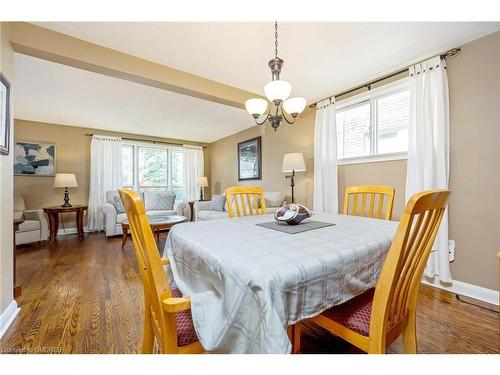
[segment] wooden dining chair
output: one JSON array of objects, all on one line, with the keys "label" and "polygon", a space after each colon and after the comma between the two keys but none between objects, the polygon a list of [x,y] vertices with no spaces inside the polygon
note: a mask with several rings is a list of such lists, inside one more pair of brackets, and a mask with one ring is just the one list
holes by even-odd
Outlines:
[{"label": "wooden dining chair", "polygon": [[[391,220],[392,216],[393,206],[395,191],[394,187],[382,185],[361,185],[357,186],[351,186],[346,189],[344,199],[343,214],[347,215],[362,216],[387,220]],[[385,204],[385,211],[383,216],[383,210]]]},{"label": "wooden dining chair", "polygon": [[189,298],[183,297],[178,289],[171,289],[170,284],[163,266],[169,264],[168,259],[160,257],[156,242],[154,237],[145,212],[143,203],[138,193],[127,189],[118,189],[128,218],[133,245],[139,266],[144,292],[144,312],[145,320],[142,353],[153,353],[154,342],[155,338],[162,353],[176,354],[199,353],[203,352],[203,348],[198,340],[193,324],[191,314],[191,302]]},{"label": "wooden dining chair", "polygon": [[416,326],[416,309],[420,282],[450,194],[449,190],[432,190],[413,195],[408,202],[401,219],[375,288],[368,291],[340,305],[333,307],[310,320],[316,324],[326,329],[368,353],[385,353],[386,348],[402,333],[404,353],[417,353]]},{"label": "wooden dining chair", "polygon": [[225,193],[229,217],[233,218],[235,214],[239,217],[253,215],[262,215],[266,214],[266,208],[263,189],[253,186],[233,186],[226,189]]}]

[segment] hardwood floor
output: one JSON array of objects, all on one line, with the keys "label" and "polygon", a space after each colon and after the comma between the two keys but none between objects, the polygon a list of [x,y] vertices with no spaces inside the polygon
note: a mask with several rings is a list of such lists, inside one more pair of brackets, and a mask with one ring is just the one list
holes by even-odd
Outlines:
[{"label": "hardwood floor", "polygon": [[[56,243],[42,246],[30,245],[18,247],[18,279],[22,286],[22,295],[18,300],[21,312],[0,342],[0,352],[23,353],[138,353],[141,344],[143,313],[142,287],[133,250],[130,240],[122,251],[120,238],[107,239],[103,234],[87,234],[83,242],[72,236],[61,236]],[[459,301],[452,294],[427,286],[422,286],[419,299],[417,326],[419,352],[424,353],[499,353],[498,313]],[[355,348],[315,326],[309,325],[303,331],[303,353],[357,353]],[[399,338],[388,350],[392,353],[400,353],[403,349]]]}]

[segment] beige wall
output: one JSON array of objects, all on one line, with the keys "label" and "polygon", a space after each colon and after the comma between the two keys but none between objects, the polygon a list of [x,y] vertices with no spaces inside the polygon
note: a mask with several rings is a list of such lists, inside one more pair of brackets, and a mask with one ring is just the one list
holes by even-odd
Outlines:
[{"label": "beige wall", "polygon": [[495,258],[496,252],[500,250],[500,61],[500,31],[463,46],[461,53],[448,61],[448,71],[450,94],[451,154],[450,185],[452,192],[449,209],[450,227],[450,238],[456,240],[456,261],[452,263],[452,274],[454,279],[498,290],[498,264]]},{"label": "beige wall", "polygon": [[[498,290],[498,265],[494,255],[500,248],[500,75],[500,32],[494,34],[462,46],[462,53],[448,60],[448,69],[450,94],[451,144],[451,168],[450,185],[453,192],[449,208],[450,220],[450,238],[456,240],[456,260],[452,264],[453,279],[492,289]],[[214,193],[221,193],[227,186],[238,184],[236,143],[259,135],[263,136],[263,180],[254,183],[270,190],[280,190],[290,195],[289,182],[280,171],[283,154],[291,152],[304,152],[308,172],[298,174],[296,190],[297,201],[312,208],[313,179],[314,111],[308,109],[294,126],[283,125],[276,133],[267,125],[263,128],[255,127],[218,141],[212,144],[212,185]],[[393,185],[396,189],[396,198],[393,217],[398,219],[405,205],[406,160],[392,161],[345,165],[339,167],[339,203],[342,208],[343,194],[346,186],[358,184],[382,184]]]},{"label": "beige wall", "polygon": [[[86,204],[88,200],[90,177],[90,147],[91,137],[85,136],[85,133],[92,133],[144,139],[175,143],[182,143],[184,141],[126,134],[94,129],[28,121],[15,119],[16,140],[54,143],[56,147],[56,172],[63,173],[75,173],[79,187],[70,189],[71,204]],[[25,200],[28,209],[41,208],[46,206],[63,204],[63,189],[57,189],[53,187],[53,177],[14,176],[14,190],[22,194]],[[210,179],[210,146],[204,150],[205,162],[205,172]],[[65,228],[75,227],[74,214],[66,214],[64,220]],[[203,145],[195,142],[184,142],[185,143]]]},{"label": "beige wall", "polygon": [[[7,307],[13,300],[13,251],[12,247],[13,241],[13,211],[12,207],[13,201],[12,153],[13,137],[13,122],[11,118],[11,137],[10,152],[8,156],[4,155],[0,155],[0,257],[0,315],[4,312]],[[13,52],[8,42],[9,33],[8,24],[0,22],[0,70],[12,84],[14,78],[13,57]],[[14,88],[12,89],[11,104],[13,105]],[[11,112],[13,115],[13,108]]]}]

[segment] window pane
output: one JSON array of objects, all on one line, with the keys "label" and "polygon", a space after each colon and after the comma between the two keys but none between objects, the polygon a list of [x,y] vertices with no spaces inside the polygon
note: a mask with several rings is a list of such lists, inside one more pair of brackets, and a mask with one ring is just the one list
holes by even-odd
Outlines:
[{"label": "window pane", "polygon": [[336,115],[338,154],[338,159],[365,156],[370,155],[370,103],[364,103],[364,104],[338,111]]},{"label": "window pane", "polygon": [[184,199],[184,190],[182,186],[173,186],[172,190],[173,190],[176,196],[176,200],[179,201],[180,201]]},{"label": "window pane", "polygon": [[139,147],[139,186],[142,188],[152,188],[150,187],[166,188],[168,184],[167,166],[168,160],[167,151],[166,149],[143,147]]},{"label": "window pane", "polygon": [[121,149],[122,157],[122,186],[127,187],[133,187],[133,146],[127,145],[123,145]]},{"label": "window pane", "polygon": [[381,154],[407,151],[408,147],[408,134],[409,112],[409,90],[407,90],[396,94],[381,98],[377,100],[377,121],[378,125],[377,138],[377,153]]}]

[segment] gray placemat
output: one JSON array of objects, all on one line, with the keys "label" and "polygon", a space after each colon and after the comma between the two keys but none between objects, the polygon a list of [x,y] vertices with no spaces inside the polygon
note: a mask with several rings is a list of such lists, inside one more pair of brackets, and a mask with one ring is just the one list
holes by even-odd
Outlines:
[{"label": "gray placemat", "polygon": [[274,221],[256,224],[258,226],[286,233],[293,234],[299,233],[331,226],[336,224],[331,223],[315,221],[306,219],[297,225],[289,225],[283,222]]}]

